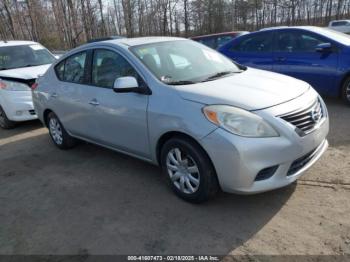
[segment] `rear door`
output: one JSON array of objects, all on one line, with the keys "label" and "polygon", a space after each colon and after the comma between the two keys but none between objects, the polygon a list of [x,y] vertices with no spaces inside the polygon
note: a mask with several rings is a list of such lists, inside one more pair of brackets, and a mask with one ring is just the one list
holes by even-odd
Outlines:
[{"label": "rear door", "polygon": [[[326,93],[334,84],[337,72],[338,58],[337,46],[328,39],[309,31],[293,29],[294,30],[278,30],[276,33],[275,49],[274,56],[275,64],[273,68],[274,71],[284,74],[306,81],[321,93]],[[316,46],[323,43],[331,43],[335,47],[329,52],[316,52]]]},{"label": "rear door", "polygon": [[82,52],[76,53],[64,60],[55,67],[56,73],[59,80],[56,89],[51,95],[54,102],[51,104],[54,106],[53,110],[68,131],[73,135],[89,139],[93,139],[95,129],[98,126],[92,117],[91,111],[94,106],[92,105],[95,91],[91,86],[87,85],[87,70],[89,61],[90,53],[89,51],[84,51]]},{"label": "rear door", "polygon": [[272,50],[273,36],[273,32],[260,32],[246,35],[238,38],[234,40],[229,44],[225,45],[220,51],[227,56],[237,62],[244,65],[260,69],[268,70],[272,70],[273,66],[273,55]]}]

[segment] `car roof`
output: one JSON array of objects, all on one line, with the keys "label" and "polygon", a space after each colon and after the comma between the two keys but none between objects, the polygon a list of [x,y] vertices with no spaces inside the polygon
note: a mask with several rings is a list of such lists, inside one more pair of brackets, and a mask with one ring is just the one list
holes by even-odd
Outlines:
[{"label": "car roof", "polygon": [[341,20],[334,20],[330,21],[330,23],[337,22],[349,22],[350,20],[348,19],[345,19]]},{"label": "car roof", "polygon": [[196,36],[190,38],[192,39],[196,39],[208,37],[219,36],[230,35],[234,35],[244,33],[250,33],[247,31],[233,31],[229,32],[226,32],[211,34]]},{"label": "car roof", "polygon": [[292,29],[301,29],[313,31],[315,32],[319,32],[321,27],[313,26],[277,26],[275,27],[271,27],[260,29],[259,31],[277,30]]},{"label": "car roof", "polygon": [[31,41],[12,41],[14,40],[8,41],[4,40],[0,40],[0,47],[13,46],[27,45],[34,44],[38,44],[38,43]]},{"label": "car roof", "polygon": [[103,42],[121,45],[127,46],[128,47],[141,45],[150,44],[162,42],[175,41],[186,40],[185,38],[173,37],[138,37],[136,38],[126,38],[110,40],[98,42],[99,43],[103,43]]},{"label": "car roof", "polygon": [[346,46],[350,46],[350,36],[346,34],[335,31],[327,27],[307,26],[284,26],[282,27],[272,27],[263,29],[254,33],[264,32],[269,31],[276,31],[290,29],[299,29],[304,30],[318,34],[328,38]]}]

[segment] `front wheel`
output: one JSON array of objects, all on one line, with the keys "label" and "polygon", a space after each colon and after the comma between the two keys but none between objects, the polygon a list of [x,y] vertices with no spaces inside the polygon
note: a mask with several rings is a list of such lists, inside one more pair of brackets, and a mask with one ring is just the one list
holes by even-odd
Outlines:
[{"label": "front wheel", "polygon": [[350,106],[350,77],[348,77],[344,83],[342,87],[342,97],[345,103]]},{"label": "front wheel", "polygon": [[11,129],[15,127],[15,122],[12,121],[8,119],[6,114],[2,107],[0,105],[0,127],[4,129]]},{"label": "front wheel", "polygon": [[68,134],[56,115],[52,112],[48,115],[47,121],[49,130],[49,133],[52,140],[57,147],[61,149],[69,149],[75,146],[76,144],[76,139],[75,139]]},{"label": "front wheel", "polygon": [[200,146],[188,139],[184,138],[173,138],[165,143],[161,151],[161,158],[162,170],[174,192],[183,199],[190,202],[199,203],[206,201],[210,198],[215,195],[219,188],[215,171],[208,156]]}]

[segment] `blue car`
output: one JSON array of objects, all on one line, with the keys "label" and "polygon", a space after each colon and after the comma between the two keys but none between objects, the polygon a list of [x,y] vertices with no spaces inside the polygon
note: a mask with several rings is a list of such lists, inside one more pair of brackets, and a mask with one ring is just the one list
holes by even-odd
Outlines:
[{"label": "blue car", "polygon": [[261,69],[268,70],[284,74],[306,81],[320,93],[324,95],[336,97],[342,97],[346,103],[350,105],[350,36],[348,35],[324,28],[307,26],[303,27],[289,27],[271,28],[241,36],[227,43],[219,49],[220,52],[237,62],[244,65]]}]

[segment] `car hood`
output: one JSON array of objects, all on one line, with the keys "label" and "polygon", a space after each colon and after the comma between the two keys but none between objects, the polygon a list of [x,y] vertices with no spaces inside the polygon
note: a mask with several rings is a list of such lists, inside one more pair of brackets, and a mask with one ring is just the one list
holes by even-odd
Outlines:
[{"label": "car hood", "polygon": [[176,86],[176,89],[179,91],[181,98],[204,104],[221,104],[230,105],[248,110],[257,110],[271,107],[294,99],[300,96],[307,91],[311,86],[307,83],[297,79],[283,75],[267,71],[249,68],[246,71],[212,81],[190,85]]},{"label": "car hood", "polygon": [[37,76],[44,74],[50,66],[50,64],[46,64],[48,65],[43,65],[30,67],[20,68],[5,70],[1,70],[0,73],[0,79],[1,77],[5,78],[9,79],[9,78],[26,80],[35,79],[39,77]]}]

